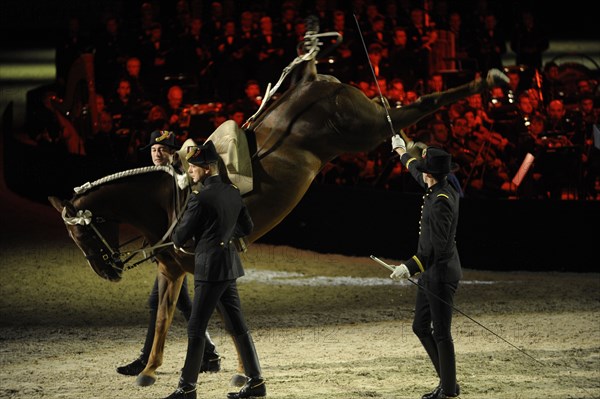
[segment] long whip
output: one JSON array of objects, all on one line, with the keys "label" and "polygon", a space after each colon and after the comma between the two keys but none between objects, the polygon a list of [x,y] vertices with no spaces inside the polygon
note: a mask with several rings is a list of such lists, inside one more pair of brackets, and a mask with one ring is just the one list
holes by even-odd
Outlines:
[{"label": "long whip", "polygon": [[[380,87],[371,61],[368,56],[368,52],[361,29],[356,14],[353,13],[353,15],[362,44],[364,50],[367,58],[368,63],[374,79],[375,84],[377,88],[380,100],[384,109],[386,113],[386,118],[392,134],[392,136],[398,133],[394,129],[390,114],[388,108],[388,101],[384,98]],[[407,144],[410,141],[401,128],[400,133]]]},{"label": "long whip", "polygon": [[[444,300],[423,286],[419,284],[410,278],[406,278],[409,282],[426,292],[427,294],[431,295],[439,300],[443,303],[449,306],[454,310],[464,316],[470,320],[506,343],[537,363],[543,366],[547,366],[545,364],[528,353],[522,349],[510,342],[501,336],[467,314],[453,305]],[[373,255],[370,255],[370,258],[392,272],[395,270],[392,266],[386,263]],[[583,391],[589,394],[588,389],[580,386],[579,388]],[[578,382],[571,376],[569,376],[573,382]]]},{"label": "long whip", "polygon": [[[434,297],[439,300],[443,303],[449,306],[454,310],[464,316],[470,320],[506,343],[534,361],[541,365],[545,366],[545,364],[506,339],[501,336],[492,330],[464,312],[433,293],[422,285],[420,285],[411,278],[406,278],[409,282],[423,290],[428,294]],[[396,269],[388,264],[376,257],[370,254],[370,258],[392,272]]]}]

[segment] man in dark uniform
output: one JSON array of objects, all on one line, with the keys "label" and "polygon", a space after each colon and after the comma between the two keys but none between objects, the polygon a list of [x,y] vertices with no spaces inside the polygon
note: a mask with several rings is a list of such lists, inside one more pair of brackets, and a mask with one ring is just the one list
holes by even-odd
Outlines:
[{"label": "man in dark uniform", "polygon": [[454,294],[462,277],[461,265],[455,241],[459,211],[459,194],[449,182],[447,178],[452,169],[451,155],[439,148],[427,147],[423,159],[419,161],[406,152],[406,144],[398,134],[392,138],[392,147],[400,156],[401,161],[420,185],[426,189],[422,209],[417,253],[394,270],[390,277],[398,281],[419,273],[415,310],[412,328],[428,354],[440,379],[440,383],[433,391],[422,396],[422,399],[439,399],[457,397],[461,391],[456,381],[455,353],[451,330]]},{"label": "man in dark uniform", "polygon": [[[139,357],[129,364],[117,368],[117,372],[124,375],[136,376],[145,368],[151,351],[154,339],[158,308],[158,279],[156,279],[149,297],[148,302],[150,309],[150,317],[145,341]],[[174,133],[170,131],[157,131],[151,133],[149,144],[139,150],[145,150],[150,149],[152,162],[156,166],[161,166],[174,165],[175,169],[179,172],[180,162],[174,157],[178,148]],[[204,358],[200,371],[203,372],[218,372],[220,369],[220,357],[207,331],[206,334],[206,344]],[[192,309],[192,303],[188,291],[187,276],[183,282],[176,306],[180,310],[187,321],[189,321]]]},{"label": "man in dark uniform", "polygon": [[266,396],[266,389],[254,344],[243,315],[236,281],[245,274],[234,241],[250,233],[255,226],[236,186],[225,181],[220,172],[219,164],[224,166],[212,142],[208,141],[200,147],[193,147],[186,157],[190,165],[188,171],[195,183],[204,183],[201,191],[194,191],[188,203],[186,211],[176,226],[172,235],[172,240],[175,247],[180,248],[189,240],[194,238],[195,245],[194,297],[191,317],[188,324],[188,343],[187,352],[178,387],[167,399],[196,399],[196,385],[205,345],[205,333],[209,320],[218,304],[227,329],[231,331],[248,379],[239,392],[228,393],[228,399],[233,399]]}]

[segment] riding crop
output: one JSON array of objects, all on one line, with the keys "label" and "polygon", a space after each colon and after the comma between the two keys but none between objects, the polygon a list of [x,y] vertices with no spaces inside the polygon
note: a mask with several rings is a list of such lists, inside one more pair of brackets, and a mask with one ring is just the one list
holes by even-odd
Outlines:
[{"label": "riding crop", "polygon": [[[423,291],[439,300],[453,309],[473,322],[486,330],[506,343],[519,351],[529,358],[542,365],[546,365],[540,361],[529,354],[522,349],[507,340],[501,336],[467,314],[452,304],[449,303],[433,293],[422,285],[420,285],[411,278],[406,278],[409,282],[423,290]],[[395,270],[394,267],[386,263],[373,255],[370,255],[370,258],[382,266],[389,270],[393,272]]]}]

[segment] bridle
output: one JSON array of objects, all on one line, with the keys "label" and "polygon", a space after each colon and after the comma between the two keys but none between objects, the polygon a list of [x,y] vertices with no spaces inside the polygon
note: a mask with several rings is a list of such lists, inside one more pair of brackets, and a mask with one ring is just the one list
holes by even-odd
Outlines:
[{"label": "bridle", "polygon": [[[145,245],[141,248],[136,250],[132,250],[121,252],[122,248],[129,244],[140,239],[140,236],[135,237],[115,247],[110,244],[108,239],[103,235],[98,226],[108,221],[100,216],[94,216],[90,210],[78,210],[75,217],[70,217],[66,215],[66,206],[61,213],[64,223],[72,226],[77,225],[81,226],[81,237],[78,239],[86,242],[88,247],[98,249],[95,251],[86,251],[82,249],[85,258],[89,261],[95,259],[99,259],[107,266],[111,268],[120,275],[122,272],[133,269],[140,264],[154,257],[157,253],[165,250],[173,245],[172,241],[164,242],[164,238],[156,244],[151,246]],[[143,254],[143,258],[132,263],[133,258],[140,253]],[[193,255],[193,253],[188,252],[184,249],[178,248],[179,251],[189,255]],[[172,230],[171,227],[165,235],[167,238]],[[176,225],[177,219],[173,222],[172,226]],[[94,245],[90,244],[91,241]]]},{"label": "bridle", "polygon": [[[165,242],[170,236],[190,197],[188,193],[182,201],[179,191],[175,188],[175,196],[174,201],[176,205],[173,214],[173,221],[161,239],[154,245],[150,246],[146,244],[136,250],[122,251],[123,247],[143,237],[135,237],[114,247],[101,231],[99,225],[108,222],[106,218],[94,214],[89,209],[75,210],[73,204],[69,203],[70,207],[65,206],[61,213],[62,218],[67,226],[80,226],[80,235],[78,239],[94,250],[85,250],[79,246],[88,262],[92,260],[98,260],[114,271],[120,276],[124,271],[133,269],[140,264],[155,257],[157,253],[165,250],[174,245],[171,241]],[[121,177],[139,173],[144,173],[150,170],[162,170],[170,173],[174,178],[175,186],[182,187],[176,175],[172,173],[172,167],[155,166],[122,172],[104,178],[75,188],[76,193],[80,194],[92,188]],[[143,258],[132,263],[134,257],[141,253]],[[67,216],[68,208],[74,211],[75,216]],[[189,255],[194,254],[178,248],[179,251]]]},{"label": "bridle", "polygon": [[[114,249],[98,228],[97,225],[107,222],[105,218],[98,216],[93,216],[92,212],[88,210],[78,210],[75,216],[71,217],[67,216],[67,207],[65,206],[61,214],[62,218],[66,225],[74,226],[76,225],[81,226],[81,238],[78,239],[87,243],[89,248],[97,248],[97,251],[88,252],[81,248],[84,255],[88,261],[99,258],[106,265],[113,269],[120,275],[125,269],[125,262],[122,258],[123,256],[118,248]],[[96,245],[89,245],[91,241]]]}]

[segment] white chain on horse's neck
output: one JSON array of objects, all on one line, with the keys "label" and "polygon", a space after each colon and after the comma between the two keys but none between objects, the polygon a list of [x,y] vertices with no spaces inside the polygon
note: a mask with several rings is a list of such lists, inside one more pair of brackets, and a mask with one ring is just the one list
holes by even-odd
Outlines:
[{"label": "white chain on horse's neck", "polygon": [[168,173],[172,176],[177,179],[177,184],[180,189],[184,189],[189,185],[189,181],[186,176],[177,174],[173,166],[169,165],[170,166],[151,166],[127,170],[106,176],[93,182],[87,182],[80,186],[74,188],[74,192],[77,194],[81,194],[93,188],[111,181],[130,176],[156,171],[163,171]]}]

